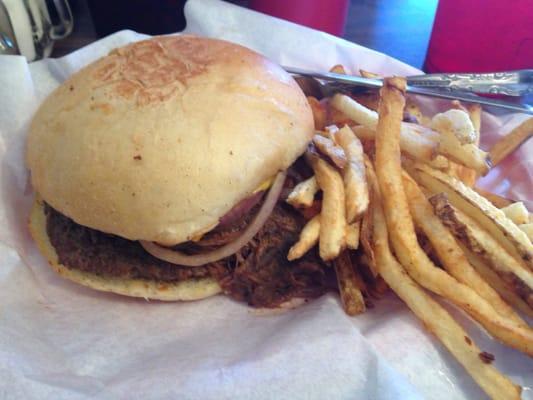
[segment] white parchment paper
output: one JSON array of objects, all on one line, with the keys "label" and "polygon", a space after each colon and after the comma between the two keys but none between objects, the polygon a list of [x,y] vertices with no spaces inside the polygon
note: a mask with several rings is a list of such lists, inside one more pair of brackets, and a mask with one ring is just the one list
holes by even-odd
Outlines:
[{"label": "white parchment paper", "polygon": [[[432,338],[398,299],[391,294],[362,316],[351,319],[344,314],[335,295],[329,295],[291,312],[258,312],[222,296],[195,303],[166,304],[97,293],[62,280],[53,273],[32,243],[26,228],[27,216],[32,197],[23,161],[24,141],[31,116],[43,98],[71,73],[115,47],[145,37],[125,30],[59,59],[41,61],[28,65],[23,57],[0,56],[0,399],[7,399],[306,399],[481,399],[485,397],[465,372],[437,341]],[[417,70],[386,56],[322,33],[268,17],[216,0],[190,0],[186,6],[187,32],[226,39],[246,45],[285,65],[325,70],[339,62],[355,73],[360,68],[386,74],[411,74]],[[532,200],[533,145],[531,141],[483,180],[486,187],[507,195]],[[453,312],[484,351],[495,354],[497,367],[525,387],[524,398],[532,399],[533,363],[527,357],[497,343],[459,312]],[[509,115],[499,118],[483,116],[484,147],[517,124],[524,116]]]}]

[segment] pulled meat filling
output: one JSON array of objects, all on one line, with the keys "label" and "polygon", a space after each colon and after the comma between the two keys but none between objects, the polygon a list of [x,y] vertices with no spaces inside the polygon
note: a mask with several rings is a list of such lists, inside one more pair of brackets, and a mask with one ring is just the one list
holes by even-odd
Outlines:
[{"label": "pulled meat filling", "polygon": [[[138,242],[128,240],[79,225],[50,207],[46,205],[47,223],[47,233],[58,255],[59,262],[69,268],[73,268],[102,276],[175,282],[190,279],[212,277],[216,279],[226,294],[235,299],[257,307],[275,307],[294,297],[314,298],[320,296],[333,287],[335,281],[332,269],[327,267],[313,250],[302,258],[292,262],[285,260],[288,249],[296,240],[305,223],[300,214],[280,201],[265,224],[252,241],[235,254],[222,260],[199,267],[182,267],[157,259],[146,252]],[[193,253],[226,244],[237,237],[255,215],[253,210],[237,221],[217,228],[207,234],[199,242],[187,242],[176,247],[182,250]]]}]

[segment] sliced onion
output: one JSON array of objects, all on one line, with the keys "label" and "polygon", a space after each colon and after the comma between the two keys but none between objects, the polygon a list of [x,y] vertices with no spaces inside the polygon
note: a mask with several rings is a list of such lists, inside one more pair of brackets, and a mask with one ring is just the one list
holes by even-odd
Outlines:
[{"label": "sliced onion", "polygon": [[230,211],[220,218],[218,226],[222,228],[232,224],[243,216],[247,213],[257,204],[258,204],[263,196],[264,191],[260,191],[243,200],[233,207]]},{"label": "sliced onion", "polygon": [[272,212],[276,204],[282,189],[286,176],[286,171],[278,173],[259,211],[256,215],[253,220],[240,237],[233,241],[213,251],[194,255],[188,255],[182,252],[173,250],[160,246],[154,242],[140,241],[140,243],[145,250],[153,256],[157,258],[177,265],[193,267],[200,266],[222,259],[234,254],[247,244],[259,231],[263,226]]}]

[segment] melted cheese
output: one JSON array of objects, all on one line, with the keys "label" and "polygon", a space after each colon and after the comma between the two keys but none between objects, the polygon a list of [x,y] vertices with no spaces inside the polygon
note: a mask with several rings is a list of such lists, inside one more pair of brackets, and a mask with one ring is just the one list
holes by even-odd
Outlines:
[{"label": "melted cheese", "polygon": [[257,193],[258,192],[267,190],[271,186],[273,182],[275,177],[272,177],[266,180],[257,187],[253,192],[253,194]]}]

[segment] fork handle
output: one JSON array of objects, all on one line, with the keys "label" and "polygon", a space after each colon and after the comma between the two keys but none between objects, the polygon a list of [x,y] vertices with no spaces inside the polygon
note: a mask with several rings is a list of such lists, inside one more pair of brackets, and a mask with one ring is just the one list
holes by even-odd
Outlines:
[{"label": "fork handle", "polygon": [[408,84],[413,86],[438,89],[454,92],[456,91],[471,92],[481,94],[498,94],[510,96],[521,96],[533,93],[533,72],[525,82],[518,71],[510,71],[506,72],[482,73],[463,73],[433,74],[421,75],[408,77]]}]

